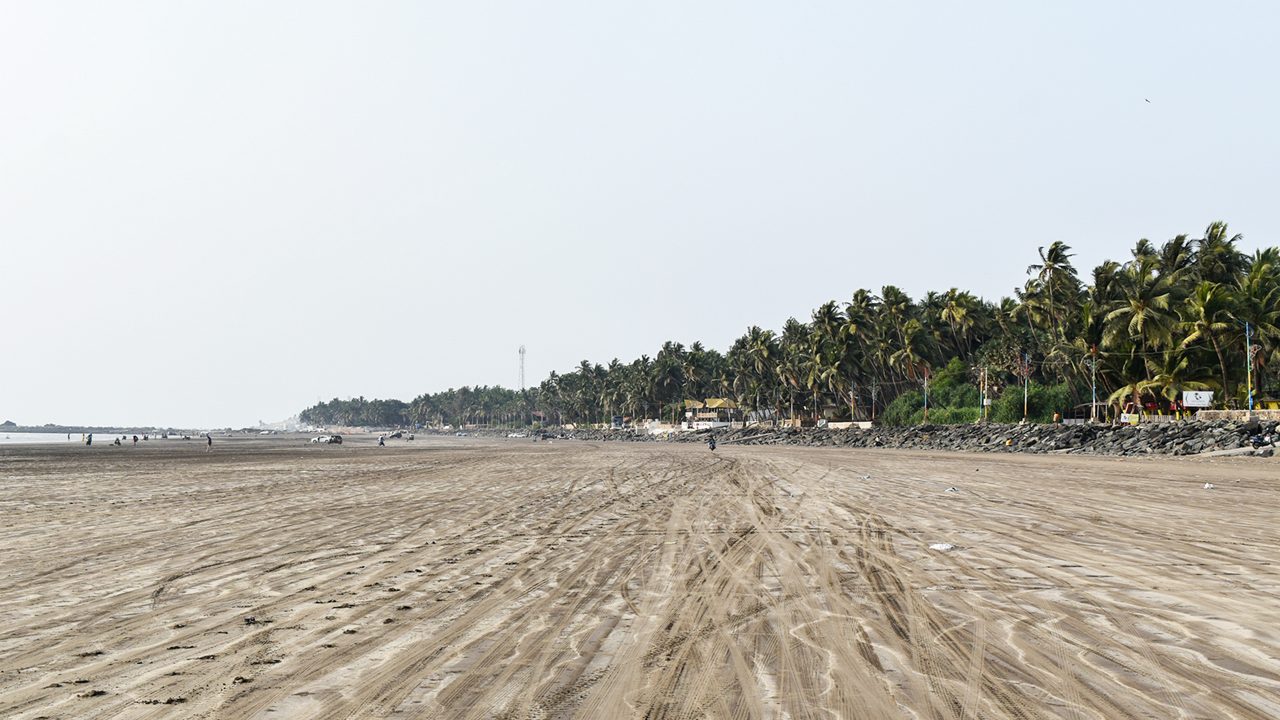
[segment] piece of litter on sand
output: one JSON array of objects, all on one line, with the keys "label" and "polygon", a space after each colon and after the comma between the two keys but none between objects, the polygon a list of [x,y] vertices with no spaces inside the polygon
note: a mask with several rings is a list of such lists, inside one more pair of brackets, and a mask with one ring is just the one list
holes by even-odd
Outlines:
[{"label": "piece of litter on sand", "polygon": [[932,550],[940,551],[944,552],[948,551],[953,550],[955,546],[949,543],[936,543],[931,545],[928,547]]},{"label": "piece of litter on sand", "polygon": [[872,477],[868,474],[864,474],[861,478],[861,479],[866,480],[870,480],[871,478]]},{"label": "piece of litter on sand", "polygon": [[943,492],[950,493],[957,493],[959,492],[958,488],[954,487],[949,487]]},{"label": "piece of litter on sand", "polygon": [[1210,483],[1204,483],[1206,484],[1202,487],[1205,489],[1214,489],[1214,484]]}]

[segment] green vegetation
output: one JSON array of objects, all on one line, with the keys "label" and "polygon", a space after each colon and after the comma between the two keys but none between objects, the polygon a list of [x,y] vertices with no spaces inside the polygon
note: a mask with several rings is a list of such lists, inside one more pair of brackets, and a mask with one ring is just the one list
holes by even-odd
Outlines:
[{"label": "green vegetation", "polygon": [[[331,401],[306,410],[301,418],[317,424],[515,424],[607,421],[612,415],[677,420],[684,398],[729,397],[756,419],[875,419],[892,425],[923,422],[926,383],[932,424],[976,421],[984,379],[992,420],[1011,422],[1023,419],[1023,387],[1027,388],[1026,419],[1046,422],[1055,414],[1087,416],[1095,377],[1098,400],[1115,412],[1126,405],[1163,411],[1174,410],[1183,390],[1213,390],[1219,407],[1243,407],[1247,402],[1246,368],[1252,371],[1255,398],[1275,394],[1280,356],[1280,249],[1271,248],[1244,255],[1224,222],[1214,222],[1200,239],[1179,235],[1158,246],[1139,239],[1125,262],[1105,261],[1083,282],[1071,261],[1071,248],[1060,241],[1041,248],[1016,296],[990,303],[958,288],[928,293],[917,302],[895,286],[855,290],[847,302],[830,301],[815,309],[807,322],[791,319],[777,332],[752,326],[724,353],[695,344],[665,343],[654,356],[603,365],[587,361],[522,393],[501,388],[464,388],[419,397],[407,404],[396,401]],[[1252,358],[1246,363],[1245,323],[1249,325]]]}]

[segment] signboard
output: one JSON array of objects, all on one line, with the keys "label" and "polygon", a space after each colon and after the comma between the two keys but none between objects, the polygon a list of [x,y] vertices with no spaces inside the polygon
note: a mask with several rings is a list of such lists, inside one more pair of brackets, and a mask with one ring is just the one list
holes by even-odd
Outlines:
[{"label": "signboard", "polygon": [[1124,424],[1137,425],[1140,420],[1140,415],[1136,413],[1121,413],[1119,417],[1121,423]]},{"label": "signboard", "polygon": [[1182,394],[1182,402],[1185,407],[1189,407],[1206,408],[1212,405],[1214,391],[1184,391]]}]

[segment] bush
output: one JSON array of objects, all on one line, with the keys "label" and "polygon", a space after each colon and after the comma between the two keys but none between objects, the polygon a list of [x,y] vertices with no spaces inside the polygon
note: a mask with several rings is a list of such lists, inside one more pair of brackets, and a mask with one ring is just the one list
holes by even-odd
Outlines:
[{"label": "bush", "polygon": [[[894,400],[879,417],[881,424],[888,426],[905,426],[922,424],[924,420],[923,393],[918,391],[908,391]],[[930,398],[929,423],[942,425],[972,423],[977,421],[979,415],[978,400],[975,394],[970,405],[950,407],[937,405],[931,388]]]},{"label": "bush", "polygon": [[[1065,384],[1047,386],[1032,382],[1029,387],[1027,406],[1028,411],[1027,416],[1029,422],[1050,423],[1055,412],[1064,414],[1072,406],[1070,392]],[[996,422],[1017,423],[1023,419],[1023,394],[1020,387],[1010,387],[992,404],[991,419]]]},{"label": "bush", "polygon": [[[973,423],[977,421],[979,416],[979,407],[945,407],[943,408],[930,408],[929,422],[933,424],[946,425]],[[923,411],[920,418],[923,419]]]},{"label": "bush", "polygon": [[900,426],[912,424],[919,422],[918,418],[913,419],[917,412],[922,412],[923,404],[923,393],[913,390],[901,394],[888,405],[878,419],[883,424],[889,426]]},{"label": "bush", "polygon": [[935,374],[930,385],[930,397],[931,417],[933,408],[974,407],[979,406],[979,391],[972,383],[969,376],[969,368],[959,358],[953,358],[947,365]]}]

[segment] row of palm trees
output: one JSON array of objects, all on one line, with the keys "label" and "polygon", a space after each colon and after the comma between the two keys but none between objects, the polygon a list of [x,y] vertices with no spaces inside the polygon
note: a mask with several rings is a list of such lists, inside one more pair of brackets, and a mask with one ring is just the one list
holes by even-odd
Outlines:
[{"label": "row of palm trees", "polygon": [[497,388],[464,388],[418,397],[404,408],[405,422],[455,424],[482,422],[603,422],[616,415],[677,420],[686,398],[728,397],[761,418],[874,418],[900,395],[925,388],[934,372],[959,360],[974,385],[983,384],[989,397],[1030,384],[1062,387],[1073,406],[1093,407],[1094,397],[1114,410],[1127,406],[1175,408],[1183,390],[1213,390],[1219,407],[1241,407],[1272,392],[1280,353],[1280,248],[1266,248],[1247,256],[1224,222],[1214,222],[1197,239],[1181,234],[1159,245],[1139,239],[1126,261],[1104,261],[1083,281],[1071,261],[1071,247],[1059,241],[1042,248],[1014,296],[990,302],[958,288],[928,293],[917,302],[896,286],[855,290],[847,301],[822,303],[806,321],[790,318],[779,331],[752,326],[723,353],[696,343],[665,342],[654,356],[602,364],[583,361],[569,373],[553,373],[537,387],[521,392]]},{"label": "row of palm trees", "polygon": [[1127,405],[1174,409],[1185,390],[1213,390],[1219,407],[1242,407],[1272,389],[1280,351],[1280,250],[1271,247],[1248,255],[1239,250],[1241,235],[1231,235],[1225,222],[1213,222],[1198,239],[1182,234],[1158,246],[1145,239],[1137,242],[1126,261],[1104,261],[1085,282],[1072,263],[1071,247],[1059,241],[1040,248],[1022,286],[1011,296],[992,303],[958,288],[928,293],[917,302],[896,286],[854,291],[847,302],[824,302],[805,322],[790,318],[778,332],[752,326],[722,355],[695,342],[690,348],[668,341],[654,357],[603,366],[584,361],[570,373],[552,375],[540,386],[537,402],[565,420],[597,421],[614,414],[671,418],[683,398],[728,397],[764,417],[842,417],[872,420],[901,393],[922,388],[934,372],[957,358],[965,365],[975,386],[985,381],[988,398],[1029,383],[1065,386],[1072,401],[1087,413],[1095,398],[1117,410]]}]

